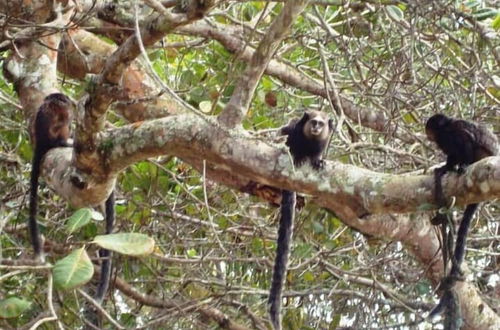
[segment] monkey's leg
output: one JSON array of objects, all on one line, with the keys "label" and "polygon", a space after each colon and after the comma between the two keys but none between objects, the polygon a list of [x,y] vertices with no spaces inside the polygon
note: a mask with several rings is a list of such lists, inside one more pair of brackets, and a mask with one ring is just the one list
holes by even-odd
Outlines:
[{"label": "monkey's leg", "polygon": [[[446,165],[444,167],[438,168],[434,171],[434,184],[435,182],[434,197],[436,202],[439,207],[444,207],[447,203],[443,193],[442,184],[442,176],[447,172]],[[443,214],[438,211],[435,216],[431,220],[432,225],[442,225],[446,230],[447,220],[447,215]]]},{"label": "monkey's leg", "polygon": [[290,250],[290,245],[292,237],[296,198],[296,193],[292,191],[283,190],[282,195],[281,212],[280,225],[279,223],[277,246],[276,256],[272,281],[268,302],[271,321],[275,330],[281,330],[281,313],[282,291],[285,280]]}]

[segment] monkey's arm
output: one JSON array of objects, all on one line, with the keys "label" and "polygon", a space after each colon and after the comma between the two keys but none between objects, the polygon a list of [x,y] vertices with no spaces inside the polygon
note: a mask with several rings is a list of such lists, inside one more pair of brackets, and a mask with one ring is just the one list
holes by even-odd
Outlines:
[{"label": "monkey's arm", "polygon": [[292,119],[287,125],[282,127],[279,132],[280,135],[289,135],[294,129],[296,125],[299,121],[299,120],[295,118],[296,119]]}]

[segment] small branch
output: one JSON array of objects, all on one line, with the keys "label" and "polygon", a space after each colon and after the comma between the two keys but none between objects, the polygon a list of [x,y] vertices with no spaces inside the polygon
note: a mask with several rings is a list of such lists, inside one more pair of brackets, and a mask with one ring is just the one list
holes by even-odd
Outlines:
[{"label": "small branch", "polygon": [[143,294],[137,291],[129,284],[117,276],[115,283],[115,287],[128,297],[144,305],[160,308],[170,308],[177,309],[182,308],[184,312],[195,310],[205,316],[215,321],[222,329],[235,330],[248,330],[248,328],[236,323],[218,309],[203,305],[198,305],[196,301],[180,301],[172,299],[168,301],[149,295]]},{"label": "small branch", "polygon": [[258,83],[275,52],[281,42],[288,33],[292,24],[305,7],[310,0],[297,0],[287,2],[280,13],[276,18],[263,38],[255,51],[244,72],[240,77],[235,86],[235,91],[227,105],[219,117],[219,122],[223,125],[229,128],[233,128],[240,123],[246,115],[252,98]]},{"label": "small branch", "polygon": [[60,330],[63,330],[64,328],[55,311],[55,309],[53,303],[53,279],[52,272],[48,272],[48,279],[47,292],[48,290],[47,297],[47,304],[52,315],[56,320],[57,325]]},{"label": "small branch", "polygon": [[77,289],[78,293],[79,293],[89,302],[95,307],[97,311],[107,318],[116,328],[121,329],[126,329],[115,320],[103,309],[101,305],[81,289]]},{"label": "small branch", "polygon": [[[228,51],[238,54],[238,58],[249,63],[256,50],[246,44],[244,40],[235,36],[240,34],[238,29],[234,27],[218,25],[212,26],[204,22],[197,22],[196,24],[192,24],[179,28],[179,31],[190,35],[194,35],[216,40],[222,44]],[[388,126],[388,121],[383,111],[358,106],[348,99],[340,95],[340,99],[345,115],[353,121],[365,127],[367,127],[379,132],[386,132],[390,131],[394,136],[399,138],[406,142],[413,143],[415,139],[408,134],[398,129],[394,126]],[[277,59],[271,59],[268,65],[265,69],[265,73],[279,79],[285,83],[326,99],[329,92],[333,94],[333,91],[327,91],[323,83],[301,72],[292,66],[282,62]]]}]

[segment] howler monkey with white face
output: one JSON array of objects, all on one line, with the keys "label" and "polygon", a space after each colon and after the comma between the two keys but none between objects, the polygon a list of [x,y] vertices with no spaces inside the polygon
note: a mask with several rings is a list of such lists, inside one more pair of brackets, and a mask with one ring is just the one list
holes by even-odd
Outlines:
[{"label": "howler monkey with white face", "polygon": [[[308,160],[312,166],[316,171],[323,167],[322,155],[328,144],[333,128],[333,124],[326,114],[318,111],[306,111],[301,119],[294,119],[286,126],[281,129],[281,135],[287,135],[286,144],[289,148],[296,166],[301,166]],[[292,191],[282,190],[281,214],[278,232],[277,248],[272,282],[268,302],[271,321],[275,329],[281,329],[281,309],[282,291],[286,273],[293,227],[296,197],[296,193]]]}]

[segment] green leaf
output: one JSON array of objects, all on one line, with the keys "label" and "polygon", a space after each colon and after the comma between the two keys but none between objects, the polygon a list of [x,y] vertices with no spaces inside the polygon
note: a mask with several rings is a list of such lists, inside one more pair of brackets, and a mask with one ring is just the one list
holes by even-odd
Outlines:
[{"label": "green leaf", "polygon": [[312,228],[315,234],[319,234],[324,232],[324,228],[322,224],[323,223],[321,223],[317,221],[313,221],[312,226]]},{"label": "green leaf", "polygon": [[194,249],[189,249],[187,252],[188,257],[193,258],[197,256],[197,251]]},{"label": "green leaf", "polygon": [[386,7],[387,11],[387,13],[391,19],[392,19],[397,22],[404,20],[404,13],[399,7],[394,5],[391,5]]},{"label": "green leaf", "polygon": [[473,15],[476,19],[480,21],[483,20],[490,18],[496,17],[499,13],[496,9],[492,8],[482,8],[473,13]]},{"label": "green leaf", "polygon": [[495,30],[499,30],[500,28],[500,12],[495,18],[492,23],[492,28]]},{"label": "green leaf", "polygon": [[73,214],[68,220],[66,224],[66,230],[70,233],[72,233],[89,223],[92,217],[92,210],[89,208],[82,208],[73,213]]},{"label": "green leaf", "polygon": [[14,318],[20,315],[30,307],[31,302],[22,299],[17,297],[10,297],[0,301],[0,318]]},{"label": "green leaf", "polygon": [[303,279],[308,282],[312,282],[316,280],[316,278],[314,274],[312,272],[308,271],[303,274]]},{"label": "green leaf", "polygon": [[72,252],[64,258],[58,261],[54,266],[53,270],[54,282],[57,288],[65,290],[72,289],[87,283],[92,278],[94,271],[92,263],[84,247]]},{"label": "green leaf", "polygon": [[263,247],[264,249],[264,244],[262,239],[260,238],[255,237],[254,239],[253,237],[251,244],[251,248],[253,252],[258,253],[262,252]]},{"label": "green leaf", "polygon": [[101,247],[110,250],[123,254],[127,255],[136,256],[147,255],[152,253],[154,249],[155,245],[154,239],[144,234],[136,233],[116,233],[118,234],[101,235],[95,236],[93,243],[97,244]]}]

